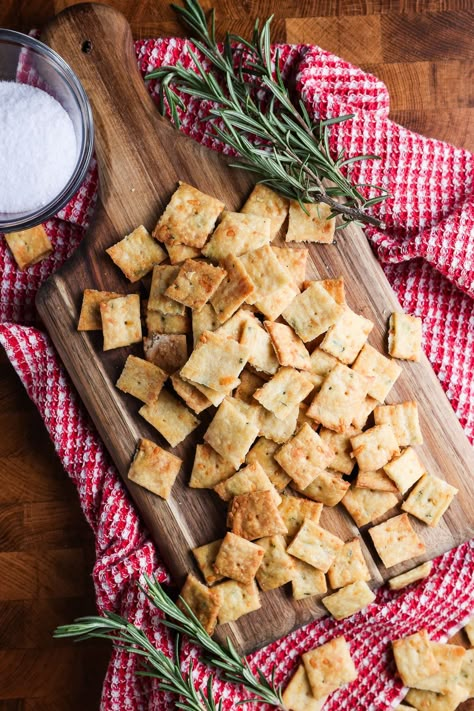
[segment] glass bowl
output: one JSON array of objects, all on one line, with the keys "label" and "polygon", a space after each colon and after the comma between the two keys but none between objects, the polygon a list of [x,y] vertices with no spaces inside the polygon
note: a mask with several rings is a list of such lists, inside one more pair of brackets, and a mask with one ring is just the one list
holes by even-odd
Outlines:
[{"label": "glass bowl", "polygon": [[67,112],[72,122],[76,137],[77,151],[75,167],[70,178],[57,195],[48,203],[28,212],[5,213],[0,211],[0,232],[20,231],[38,225],[54,215],[67,204],[80,187],[84,179],[92,157],[94,136],[92,114],[89,102],[83,87],[67,63],[55,52],[37,39],[12,30],[0,29],[0,81],[12,81],[37,86],[46,91],[58,101]]}]

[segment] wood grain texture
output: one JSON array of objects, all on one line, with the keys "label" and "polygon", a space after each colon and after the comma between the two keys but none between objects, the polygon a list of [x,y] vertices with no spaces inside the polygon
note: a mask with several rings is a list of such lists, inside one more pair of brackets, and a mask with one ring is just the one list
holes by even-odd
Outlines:
[{"label": "wood grain texture", "polygon": [[[201,440],[210,416],[206,413],[198,430],[174,451],[184,460],[183,469],[167,503],[129,482],[126,475],[139,437],[146,436],[169,448],[159,434],[137,416],[137,403],[114,387],[129,348],[102,353],[101,333],[77,333],[76,326],[84,287],[127,291],[130,287],[105,254],[105,249],[142,222],[151,229],[180,178],[223,200],[229,209],[239,208],[249,191],[248,176],[229,169],[225,160],[177,133],[157,112],[136,69],[129,27],[122,15],[101,5],[81,5],[61,13],[45,30],[44,39],[67,60],[82,81],[90,99],[97,128],[96,147],[100,173],[100,203],[93,226],[72,259],[42,286],[37,301],[38,310],[91,416],[156,541],[178,587],[194,566],[189,550],[223,535],[225,528],[225,508],[212,492],[191,490],[187,485],[194,457],[194,445]],[[425,442],[421,455],[429,472],[440,475],[458,488],[460,492],[440,525],[433,530],[414,523],[426,545],[425,560],[444,552],[474,534],[474,515],[469,495],[469,473],[474,466],[474,455],[427,359],[418,364],[403,363],[403,374],[390,395],[391,403],[417,398],[421,411],[421,424]],[[349,305],[377,323],[370,342],[384,352],[388,314],[401,309],[360,228],[351,226],[338,236],[335,246],[310,245],[309,277],[326,278],[345,276]],[[262,596],[262,609],[218,630],[218,636],[229,634],[238,648],[246,653],[325,613],[315,598],[295,604],[283,589]],[[324,510],[323,524],[346,540],[358,531],[342,507]],[[363,536],[371,556],[374,585],[420,561],[410,561],[387,571],[378,563],[367,534]],[[80,51],[85,40],[92,42],[92,51],[86,55]]]},{"label": "wood grain texture", "polygon": [[[77,572],[78,585],[87,585],[87,597],[0,602],[0,649],[7,651],[0,661],[0,711],[67,711],[98,708],[100,678],[104,672],[109,646],[101,647],[97,653],[66,641],[60,643],[71,651],[75,669],[61,665],[63,675],[69,682],[66,696],[51,688],[49,680],[56,675],[57,660],[41,653],[42,665],[35,668],[35,699],[28,679],[18,667],[15,697],[6,694],[7,669],[12,669],[7,657],[27,645],[39,650],[54,643],[49,636],[55,625],[94,611],[89,573],[93,559],[93,542],[81,515],[74,490],[53,454],[48,436],[12,369],[0,358],[0,398],[1,406],[0,469],[1,473],[0,506],[13,507],[56,502],[64,512],[76,535],[71,535],[56,521],[49,530],[47,520],[37,535],[44,538],[45,547],[50,536],[56,548],[69,546],[72,537],[84,552],[85,567]],[[461,73],[452,83],[439,68],[454,57],[461,62],[470,59],[459,52],[458,41],[465,47],[472,39],[472,18],[465,16],[456,40],[445,41],[442,19],[445,13],[472,10],[472,0],[281,0],[255,0],[243,3],[220,0],[217,11],[218,29],[224,30],[230,21],[234,29],[247,31],[256,16],[264,17],[273,12],[279,18],[277,39],[287,40],[291,32],[294,41],[301,41],[294,34],[295,21],[303,17],[316,23],[323,19],[345,18],[350,21],[337,41],[341,56],[347,58],[354,49],[354,42],[366,16],[377,15],[396,18],[391,37],[382,36],[382,58],[371,59],[372,49],[369,44],[360,62],[386,81],[391,95],[391,117],[409,128],[474,150],[473,108],[465,108],[465,97],[473,87],[468,77]],[[165,0],[107,0],[123,12],[131,22],[134,38],[183,34]],[[41,26],[65,6],[75,4],[75,0],[4,0],[0,5],[0,26],[26,31]],[[0,518],[0,551],[24,550],[21,540],[26,540],[24,517],[17,511],[4,512],[6,519]],[[406,42],[403,29],[407,13],[429,18],[418,25],[420,33],[412,39],[416,61],[405,61],[395,49]],[[444,107],[431,109],[433,94],[444,97]],[[430,64],[432,84],[425,82],[423,64]],[[463,711],[474,711],[474,701],[462,705]],[[318,39],[323,47],[330,48],[324,33]],[[466,644],[465,636],[459,635],[457,641]],[[440,23],[432,13],[440,13]],[[27,642],[24,627],[29,630]],[[397,64],[397,72],[390,67]]]}]

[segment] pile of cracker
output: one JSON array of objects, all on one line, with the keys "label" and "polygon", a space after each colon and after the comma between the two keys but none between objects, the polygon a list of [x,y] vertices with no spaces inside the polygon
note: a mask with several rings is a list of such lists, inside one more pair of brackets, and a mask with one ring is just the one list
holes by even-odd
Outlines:
[{"label": "pile of cracker", "polygon": [[[308,212],[258,184],[240,212],[227,212],[219,200],[181,182],[151,235],[142,226],[106,251],[132,284],[152,273],[147,302],[141,305],[140,295],[86,290],[78,329],[102,329],[105,350],[144,341],[144,358],[129,354],[116,386],[143,403],[138,413],[153,426],[173,449],[198,427],[203,410],[212,416],[201,444],[197,444],[189,487],[210,489],[228,504],[227,534],[192,551],[204,583],[190,573],[181,594],[210,634],[217,623],[229,622],[260,608],[260,593],[290,583],[295,600],[328,594],[321,601],[337,620],[353,614],[375,600],[359,537],[346,542],[319,524],[322,508],[342,504],[360,528],[391,512],[398,514],[368,530],[376,550],[387,568],[423,554],[426,548],[411,524],[410,515],[435,527],[457,490],[426,471],[414,447],[422,443],[416,401],[384,404],[402,369],[396,361],[379,352],[368,341],[374,322],[348,308],[343,278],[306,280],[307,249],[271,246],[288,215],[287,241],[332,241],[335,227],[324,205],[308,205]],[[181,459],[148,439],[141,439],[127,476],[164,499],[168,497],[182,464]],[[388,337],[391,357],[418,361],[421,348],[421,321],[397,312],[391,316]],[[143,338],[140,307],[144,308],[147,335]],[[395,510],[403,496],[402,513]]]},{"label": "pile of cracker", "polygon": [[[398,673],[404,685],[410,688],[404,700],[411,705],[401,704],[397,709],[418,709],[418,711],[455,711],[459,704],[474,696],[474,649],[466,649],[462,646],[437,642],[431,640],[426,629],[422,629],[417,632],[392,643],[394,657]],[[465,629],[472,647],[474,640],[472,621]]]}]

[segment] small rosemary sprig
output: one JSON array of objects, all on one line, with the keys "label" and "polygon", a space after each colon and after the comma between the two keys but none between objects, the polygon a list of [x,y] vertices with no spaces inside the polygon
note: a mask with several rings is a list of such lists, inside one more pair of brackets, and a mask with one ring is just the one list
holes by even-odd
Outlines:
[{"label": "small rosemary sprig", "polygon": [[206,695],[201,688],[196,692],[192,678],[192,663],[187,675],[183,676],[180,665],[179,650],[180,635],[184,634],[204,651],[203,659],[211,668],[220,670],[220,675],[225,681],[244,686],[253,696],[245,701],[266,703],[277,708],[287,711],[282,699],[281,692],[275,683],[274,674],[269,682],[259,668],[256,677],[245,658],[241,658],[230,640],[222,646],[211,638],[184,600],[180,598],[187,611],[182,611],[166,593],[158,582],[145,576],[146,587],[140,587],[152,604],[167,616],[160,622],[177,633],[174,659],[169,658],[161,651],[156,649],[142,630],[115,613],[107,612],[102,616],[90,616],[77,619],[73,624],[58,627],[54,633],[56,638],[77,637],[79,641],[94,638],[111,639],[116,647],[143,657],[144,668],[139,674],[160,679],[159,688],[177,695],[186,700],[177,702],[176,707],[190,711],[221,711],[221,704],[214,701],[212,690],[213,675],[209,679]]},{"label": "small rosemary sprig", "polygon": [[[329,127],[354,117],[350,115],[313,122],[302,100],[295,104],[280,72],[280,56],[277,49],[273,62],[271,56],[270,16],[261,29],[257,19],[251,43],[240,36],[227,33],[222,49],[216,41],[214,9],[211,11],[210,28],[198,0],[184,0],[184,7],[172,6],[185,26],[189,29],[194,47],[207,59],[211,72],[203,65],[195,51],[187,47],[196,69],[186,68],[180,61],[174,66],[162,66],[149,73],[145,78],[158,80],[160,84],[160,110],[164,115],[168,107],[176,127],[180,126],[179,109],[186,109],[177,91],[213,103],[208,115],[215,135],[225,144],[234,149],[240,159],[233,165],[257,173],[264,183],[286,197],[305,203],[323,202],[331,206],[331,216],[340,215],[344,226],[351,222],[363,222],[381,227],[381,221],[368,214],[367,209],[383,201],[389,195],[382,186],[353,185],[341,170],[358,161],[379,158],[372,155],[363,155],[346,158],[343,152],[334,159],[329,151]],[[360,191],[361,186],[379,193],[369,199]]]}]

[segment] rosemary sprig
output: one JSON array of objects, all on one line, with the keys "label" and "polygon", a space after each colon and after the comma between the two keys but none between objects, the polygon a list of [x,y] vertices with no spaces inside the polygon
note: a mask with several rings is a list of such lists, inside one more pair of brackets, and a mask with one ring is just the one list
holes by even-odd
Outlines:
[{"label": "rosemary sprig", "polygon": [[142,657],[145,664],[141,675],[160,679],[159,688],[182,697],[186,701],[178,701],[176,707],[190,711],[221,711],[221,703],[216,704],[212,691],[212,675],[209,680],[206,695],[201,688],[196,692],[192,678],[192,663],[185,678],[181,671],[179,653],[179,635],[184,634],[204,651],[203,661],[214,669],[219,669],[221,676],[225,681],[244,686],[254,696],[244,701],[253,702],[264,702],[277,708],[287,711],[282,699],[281,692],[275,683],[274,672],[269,682],[259,668],[256,677],[245,658],[241,658],[228,637],[223,647],[211,638],[184,600],[180,598],[187,612],[183,612],[165,592],[158,582],[145,576],[146,587],[140,587],[152,604],[167,616],[160,622],[177,633],[175,657],[171,659],[155,648],[142,630],[115,613],[106,612],[103,617],[90,616],[77,619],[73,624],[58,627],[53,635],[58,638],[77,637],[79,641],[94,638],[110,638],[116,647]]},{"label": "rosemary sprig", "polygon": [[[379,158],[373,155],[361,155],[348,158],[342,153],[334,159],[329,150],[329,127],[354,117],[350,115],[312,122],[302,100],[295,103],[281,76],[279,51],[271,58],[271,17],[260,27],[257,19],[251,43],[240,36],[227,33],[222,49],[215,39],[215,15],[212,9],[209,25],[198,0],[184,0],[184,7],[172,5],[184,25],[189,29],[194,46],[205,57],[212,71],[205,67],[194,50],[187,46],[195,68],[186,68],[180,61],[174,66],[161,66],[147,75],[145,79],[157,79],[160,83],[160,110],[165,115],[167,107],[176,126],[180,125],[179,110],[185,108],[178,92],[213,103],[208,119],[216,136],[237,153],[240,159],[233,166],[257,173],[264,183],[286,197],[305,203],[323,202],[331,206],[331,216],[340,215],[344,226],[351,222],[363,222],[381,227],[381,221],[368,214],[367,209],[389,197],[387,191],[379,186],[353,185],[342,171],[358,161]],[[378,191],[376,196],[367,198],[358,188],[369,188],[369,192]]]}]

